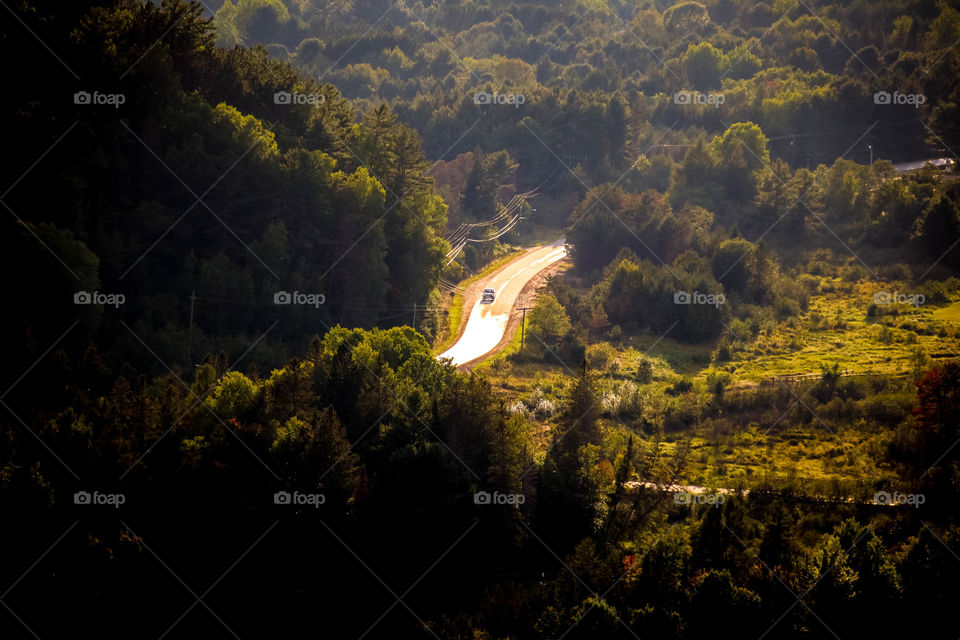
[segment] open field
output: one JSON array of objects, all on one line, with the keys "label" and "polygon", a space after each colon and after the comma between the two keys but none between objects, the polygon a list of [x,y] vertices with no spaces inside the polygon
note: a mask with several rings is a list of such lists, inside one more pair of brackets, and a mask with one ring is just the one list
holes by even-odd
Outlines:
[{"label": "open field", "polygon": [[[676,431],[651,432],[648,425],[663,422],[666,416],[709,407],[711,392],[707,381],[720,374],[726,376],[727,395],[774,393],[778,385],[760,384],[766,377],[810,373],[812,379],[794,386],[800,398],[819,379],[822,363],[857,375],[874,374],[907,388],[889,396],[901,404],[913,402],[909,379],[916,367],[960,353],[960,303],[954,301],[939,305],[896,305],[883,315],[867,315],[877,289],[897,290],[898,283],[845,283],[824,279],[823,292],[811,298],[808,310],[791,321],[778,324],[775,331],[739,343],[728,362],[715,362],[716,342],[688,346],[665,337],[642,334],[609,341],[615,355],[596,369],[604,425],[610,436],[611,451],[620,450],[631,435],[640,446],[671,459],[680,440],[690,441],[683,481],[692,484],[729,487],[797,483],[816,491],[852,494],[870,491],[878,484],[897,480],[892,470],[875,465],[875,456],[889,445],[893,432],[865,427],[862,420],[850,419],[840,427],[828,427],[799,403],[781,415],[791,424],[785,428],[767,415],[755,421],[736,418],[733,425],[718,419],[703,420]],[[497,390],[536,423],[538,455],[544,454],[578,363],[561,361],[559,355],[548,353],[540,360],[518,355],[519,331],[509,349],[475,367],[489,377]],[[642,360],[652,365],[650,382],[638,382]],[[691,386],[684,394],[670,394],[676,382],[687,380]],[[632,402],[638,409],[616,411]]]}]

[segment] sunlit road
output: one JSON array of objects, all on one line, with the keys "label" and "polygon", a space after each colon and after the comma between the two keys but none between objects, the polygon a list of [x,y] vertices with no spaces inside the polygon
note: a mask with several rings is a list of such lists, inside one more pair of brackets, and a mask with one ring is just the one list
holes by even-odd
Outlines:
[{"label": "sunlit road", "polygon": [[564,239],[531,249],[480,282],[481,288],[493,288],[497,291],[494,303],[484,304],[478,299],[472,309],[464,331],[459,340],[439,357],[452,359],[455,365],[470,362],[492,351],[504,336],[510,314],[523,287],[539,272],[565,257]]}]

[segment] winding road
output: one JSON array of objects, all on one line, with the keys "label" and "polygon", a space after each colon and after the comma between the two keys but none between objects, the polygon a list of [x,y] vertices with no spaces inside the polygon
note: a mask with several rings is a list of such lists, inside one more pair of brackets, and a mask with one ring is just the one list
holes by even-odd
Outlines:
[{"label": "winding road", "polygon": [[[565,240],[561,238],[551,243],[531,248],[490,275],[471,285],[470,290],[474,292],[475,301],[463,332],[453,346],[436,357],[440,359],[449,358],[458,366],[471,363],[495,351],[505,337],[511,314],[515,313],[517,299],[528,283],[544,270],[566,257]],[[624,488],[630,491],[648,490],[676,494],[687,494],[674,499],[679,504],[699,504],[720,502],[713,495],[728,496],[736,494],[737,490],[729,488],[710,488],[698,485],[664,484],[649,482],[629,481],[624,483]],[[810,498],[829,503],[854,503],[884,507],[903,505],[891,501],[888,493],[886,501],[814,496]],[[494,288],[497,293],[493,303],[482,303],[479,293],[483,288]],[[743,490],[744,495],[750,494],[750,490]]]},{"label": "winding road", "polygon": [[551,243],[532,248],[479,282],[480,288],[494,288],[497,293],[493,303],[484,303],[478,298],[472,308],[465,329],[455,344],[437,357],[452,359],[454,365],[463,365],[484,356],[494,350],[504,337],[510,316],[516,306],[517,298],[529,281],[542,271],[565,257],[564,238]]}]

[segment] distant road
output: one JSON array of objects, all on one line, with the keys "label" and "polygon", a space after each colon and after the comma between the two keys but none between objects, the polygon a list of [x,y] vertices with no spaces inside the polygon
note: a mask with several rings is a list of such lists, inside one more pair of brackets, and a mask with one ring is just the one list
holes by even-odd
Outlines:
[{"label": "distant road", "polygon": [[917,170],[928,166],[932,166],[943,169],[950,169],[954,164],[954,160],[947,158],[938,158],[927,160],[917,161],[895,164],[894,169],[899,173]]},{"label": "distant road", "polygon": [[516,305],[517,299],[524,286],[540,272],[565,257],[564,238],[551,243],[530,249],[477,284],[481,288],[492,288],[496,290],[496,297],[493,303],[485,304],[478,298],[473,306],[464,331],[456,343],[438,357],[452,359],[454,365],[464,364],[486,355],[495,349],[504,337],[510,316]]},{"label": "distant road", "polygon": [[[628,481],[622,486],[629,491],[649,490],[659,492],[677,494],[687,494],[683,499],[675,498],[675,502],[681,504],[717,504],[723,500],[711,498],[710,495],[723,496],[732,496],[741,493],[745,496],[750,494],[750,489],[711,488],[695,485],[661,484],[652,482]],[[805,497],[806,499],[825,503],[870,505],[882,507],[891,507],[904,506],[917,507],[913,502],[905,501],[907,496],[913,496],[912,500],[916,501],[917,494],[903,494],[904,500],[898,499],[899,493],[895,491],[892,495],[887,492],[876,492],[872,500],[855,499],[851,497],[821,496],[813,495]],[[920,504],[925,502],[924,496]]]}]

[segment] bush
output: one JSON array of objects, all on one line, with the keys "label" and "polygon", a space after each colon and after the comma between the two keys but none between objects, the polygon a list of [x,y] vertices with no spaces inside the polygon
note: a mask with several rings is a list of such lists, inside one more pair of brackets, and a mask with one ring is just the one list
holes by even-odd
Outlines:
[{"label": "bush", "polygon": [[925,296],[925,303],[937,305],[945,304],[949,302],[949,298],[945,283],[936,281],[927,281],[919,289],[919,293]]},{"label": "bush", "polygon": [[732,348],[728,340],[722,339],[718,347],[714,357],[716,362],[726,362],[732,359]]},{"label": "bush", "polygon": [[641,384],[646,384],[652,381],[653,377],[653,365],[651,361],[642,357],[638,363],[637,376],[637,381]]},{"label": "bush", "polygon": [[674,381],[672,385],[666,389],[666,394],[673,396],[677,396],[690,391],[693,387],[692,381],[682,378]]},{"label": "bush", "polygon": [[602,395],[600,399],[600,405],[605,415],[620,420],[627,418],[639,417],[642,413],[643,401],[638,385],[628,380],[615,386],[614,389]]},{"label": "bush", "polygon": [[893,427],[899,424],[909,416],[913,408],[914,400],[913,396],[907,392],[898,394],[881,394],[873,396],[861,403],[861,412],[870,420],[884,426]]},{"label": "bush", "polygon": [[538,386],[527,400],[523,403],[528,411],[538,418],[543,419],[553,416],[556,411],[556,406],[554,402],[545,397],[542,389]]},{"label": "bush", "polygon": [[882,344],[892,344],[894,341],[894,332],[890,327],[884,326],[880,330],[877,336],[877,341]]},{"label": "bush", "polygon": [[858,265],[851,265],[844,270],[843,279],[846,282],[853,283],[860,282],[870,279],[870,273],[862,265],[856,264]]},{"label": "bush", "polygon": [[895,263],[895,264],[879,268],[880,275],[886,280],[907,281],[912,280],[912,274],[908,265],[901,263]]},{"label": "bush", "polygon": [[800,311],[800,304],[794,299],[784,297],[776,298],[775,305],[776,316],[780,321],[799,315]]},{"label": "bush", "polygon": [[606,371],[613,363],[616,360],[617,352],[609,343],[603,342],[589,345],[586,349],[586,355],[588,366],[599,371]]},{"label": "bush", "polygon": [[804,273],[799,276],[796,281],[809,296],[815,294],[819,291],[820,283],[820,279],[812,274]]}]

